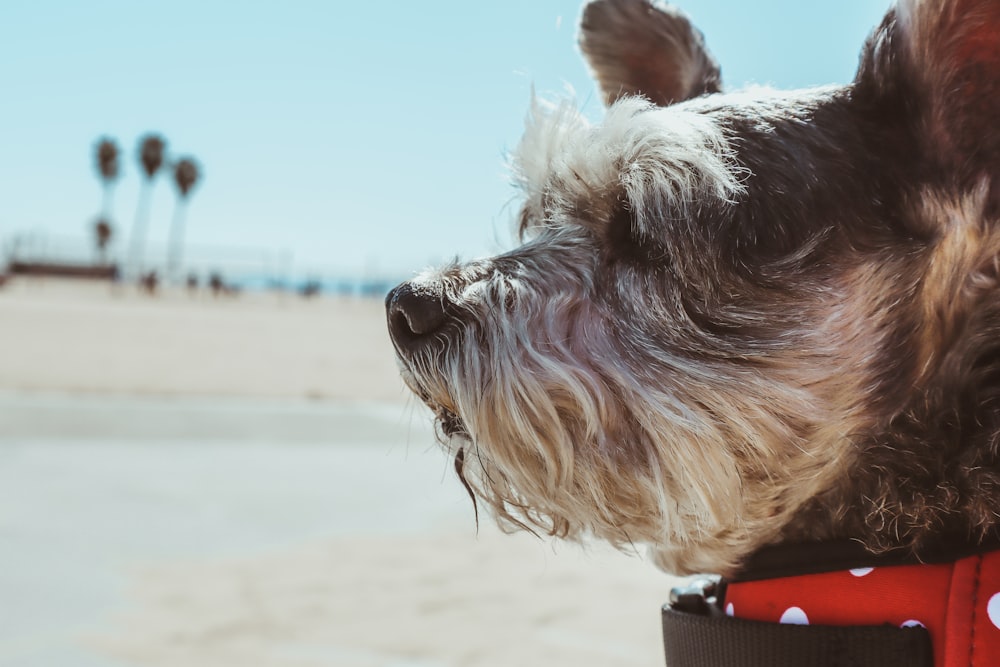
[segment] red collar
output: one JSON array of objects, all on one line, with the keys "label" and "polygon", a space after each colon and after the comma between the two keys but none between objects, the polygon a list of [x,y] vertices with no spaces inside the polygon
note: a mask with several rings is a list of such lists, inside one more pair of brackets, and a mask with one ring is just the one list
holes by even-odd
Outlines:
[{"label": "red collar", "polygon": [[995,667],[1000,664],[1000,551],[991,551],[942,564],[894,565],[730,583],[726,587],[723,606],[727,614],[738,618],[768,622],[842,626],[891,624],[897,626],[919,624],[927,628],[933,644],[936,667]]}]

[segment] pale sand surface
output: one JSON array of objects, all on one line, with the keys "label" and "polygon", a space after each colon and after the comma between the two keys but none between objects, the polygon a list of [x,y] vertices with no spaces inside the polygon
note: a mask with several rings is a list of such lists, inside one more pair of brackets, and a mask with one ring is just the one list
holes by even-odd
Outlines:
[{"label": "pale sand surface", "polygon": [[85,391],[144,394],[304,397],[336,399],[403,400],[404,394],[385,331],[384,308],[380,301],[324,298],[307,301],[293,295],[263,293],[216,299],[205,293],[192,300],[184,291],[168,291],[153,299],[140,294],[133,288],[110,289],[107,285],[35,279],[17,281],[0,291],[0,387],[30,390]]},{"label": "pale sand surface", "polygon": [[628,557],[596,544],[586,548],[499,533],[487,519],[476,533],[471,505],[433,441],[426,413],[402,392],[385,335],[381,303],[253,296],[218,303],[174,294],[154,301],[97,287],[49,282],[0,290],[0,521],[0,667],[194,666],[546,666],[662,665],[658,611],[674,581],[638,557]]}]

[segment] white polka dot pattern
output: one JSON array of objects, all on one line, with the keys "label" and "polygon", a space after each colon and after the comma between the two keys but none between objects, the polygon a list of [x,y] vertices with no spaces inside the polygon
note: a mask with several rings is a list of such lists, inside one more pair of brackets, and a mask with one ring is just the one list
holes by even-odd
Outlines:
[{"label": "white polka dot pattern", "polygon": [[996,628],[1000,629],[1000,593],[995,593],[989,600],[987,607],[987,611],[991,622]]},{"label": "white polka dot pattern", "polygon": [[800,607],[790,607],[783,613],[779,621],[779,622],[783,624],[808,625],[809,621],[805,612]]}]

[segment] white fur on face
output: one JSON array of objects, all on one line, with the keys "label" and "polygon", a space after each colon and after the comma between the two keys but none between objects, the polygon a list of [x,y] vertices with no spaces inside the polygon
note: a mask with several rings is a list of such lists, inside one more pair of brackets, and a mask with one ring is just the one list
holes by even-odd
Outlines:
[{"label": "white fur on face", "polygon": [[684,219],[706,196],[728,201],[741,191],[740,178],[744,175],[736,164],[722,132],[703,114],[658,108],[640,98],[625,98],[610,107],[601,125],[592,125],[568,102],[554,107],[534,98],[524,134],[511,162],[514,181],[525,195],[524,210],[535,226],[560,226],[568,223],[557,216],[609,192],[621,189],[636,216],[636,225],[642,230],[667,217]]}]

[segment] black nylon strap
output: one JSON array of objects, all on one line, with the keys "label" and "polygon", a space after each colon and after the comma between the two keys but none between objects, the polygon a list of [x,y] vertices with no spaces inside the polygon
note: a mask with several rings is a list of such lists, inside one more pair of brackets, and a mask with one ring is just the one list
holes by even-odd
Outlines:
[{"label": "black nylon strap", "polygon": [[678,611],[664,606],[662,618],[667,667],[933,667],[933,654],[929,633],[922,627],[897,628],[890,625],[841,627],[774,624],[731,618],[721,614],[703,615]]}]

